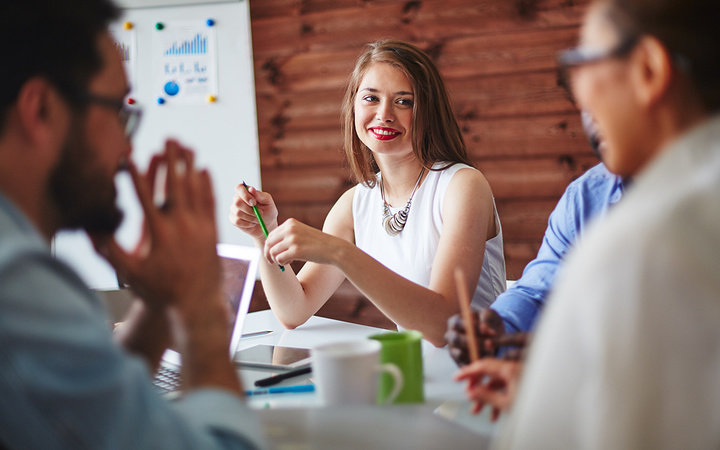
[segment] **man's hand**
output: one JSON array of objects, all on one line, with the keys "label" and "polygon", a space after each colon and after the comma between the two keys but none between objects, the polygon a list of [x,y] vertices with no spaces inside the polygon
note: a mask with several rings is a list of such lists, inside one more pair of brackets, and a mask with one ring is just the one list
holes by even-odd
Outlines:
[{"label": "man's hand", "polygon": [[[163,154],[152,157],[147,174],[141,175],[131,163],[129,168],[145,217],[142,236],[136,249],[129,253],[123,250],[112,237],[94,237],[95,248],[111,262],[119,274],[143,300],[143,308],[138,309],[124,340],[144,354],[151,364],[155,363],[171,332],[183,359],[182,373],[183,389],[191,389],[204,386],[224,388],[242,395],[242,387],[227,352],[229,343],[228,312],[221,286],[221,265],[216,249],[217,236],[212,188],[208,172],[195,170],[193,152],[170,140]],[[161,166],[167,170],[164,187],[165,202],[156,207],[153,198]]]},{"label": "man's hand", "polygon": [[493,339],[493,343],[496,348],[504,348],[502,352],[501,358],[507,360],[513,360],[517,361],[523,359],[527,346],[530,340],[530,335],[525,332],[520,332],[516,333],[507,333]]},{"label": "man's hand", "polygon": [[[481,358],[495,355],[498,347],[494,340],[504,334],[504,323],[498,314],[493,309],[481,309],[483,310],[473,312],[473,318],[474,330],[478,344],[479,350],[479,355]],[[460,314],[451,317],[448,321],[448,329],[445,335],[445,338],[449,348],[450,354],[460,368],[470,362],[467,341],[467,328]]]},{"label": "man's hand", "polygon": [[[142,236],[136,248],[131,252],[125,252],[111,236],[92,237],[97,249],[115,268],[120,276],[146,303],[151,309],[161,309],[172,304],[182,309],[196,307],[201,298],[217,298],[220,293],[220,265],[215,246],[217,240],[213,196],[208,172],[195,170],[193,152],[170,140],[163,154],[153,156],[146,175],[141,175],[132,163],[129,168],[145,217]],[[159,206],[154,205],[153,198],[159,170],[163,165],[167,170],[165,185],[165,202]]]}]

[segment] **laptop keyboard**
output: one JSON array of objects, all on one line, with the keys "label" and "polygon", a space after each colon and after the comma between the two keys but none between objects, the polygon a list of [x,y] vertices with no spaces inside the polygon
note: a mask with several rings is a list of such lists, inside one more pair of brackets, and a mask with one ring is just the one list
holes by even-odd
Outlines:
[{"label": "laptop keyboard", "polygon": [[161,366],[152,383],[159,389],[161,393],[166,393],[176,391],[180,386],[180,372],[176,369],[165,366]]}]

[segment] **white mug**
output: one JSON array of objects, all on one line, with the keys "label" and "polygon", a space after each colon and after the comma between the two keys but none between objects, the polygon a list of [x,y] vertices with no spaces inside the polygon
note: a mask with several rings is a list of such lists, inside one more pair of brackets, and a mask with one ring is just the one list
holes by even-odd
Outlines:
[{"label": "white mug", "polygon": [[378,395],[378,383],[379,375],[383,372],[389,373],[394,380],[394,388],[383,404],[391,403],[401,391],[403,384],[402,373],[396,365],[391,363],[381,364],[379,358],[381,346],[380,342],[372,340],[357,341],[326,344],[315,348],[311,351],[313,376],[317,386],[317,391],[321,401],[325,405],[356,404],[376,404]]}]

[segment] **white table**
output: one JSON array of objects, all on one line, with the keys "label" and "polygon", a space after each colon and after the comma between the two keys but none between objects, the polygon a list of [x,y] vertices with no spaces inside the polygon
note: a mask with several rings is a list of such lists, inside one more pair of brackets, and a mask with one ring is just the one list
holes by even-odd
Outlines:
[{"label": "white table", "polygon": [[[276,394],[248,397],[250,407],[258,409],[272,444],[277,448],[333,448],[338,439],[344,439],[343,448],[382,448],[379,443],[403,434],[397,428],[405,429],[403,441],[391,442],[393,448],[436,448],[432,446],[410,446],[414,442],[429,443],[441,437],[449,448],[485,448],[495,428],[489,419],[489,410],[475,417],[469,413],[471,406],[464,395],[464,385],[454,382],[452,378],[457,369],[446,348],[436,348],[423,340],[423,359],[425,382],[425,403],[413,405],[373,406],[333,408],[322,408],[315,393]],[[369,336],[386,330],[314,316],[295,330],[285,330],[270,310],[249,313],[242,333],[271,330],[269,334],[242,339],[240,350],[258,344],[270,344],[290,347],[311,348],[324,343],[365,339]],[[254,389],[253,381],[272,375],[272,371],[243,368],[239,370],[246,389]],[[308,382],[310,375],[282,382],[279,386]],[[387,433],[379,430],[387,428]]]}]

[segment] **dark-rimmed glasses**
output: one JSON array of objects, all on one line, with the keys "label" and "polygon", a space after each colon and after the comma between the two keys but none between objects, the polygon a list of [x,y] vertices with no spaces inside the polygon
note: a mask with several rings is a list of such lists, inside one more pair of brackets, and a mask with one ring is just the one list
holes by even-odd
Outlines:
[{"label": "dark-rimmed glasses", "polygon": [[570,94],[570,99],[574,104],[574,98],[572,90],[572,83],[570,69],[591,64],[614,58],[620,58],[628,55],[635,47],[639,40],[637,36],[633,36],[624,39],[615,47],[608,49],[591,49],[586,47],[580,46],[575,47],[562,51],[558,55],[558,85],[566,90]]},{"label": "dark-rimmed glasses", "polygon": [[79,95],[79,98],[82,102],[95,104],[113,109],[117,111],[118,119],[121,125],[124,129],[125,138],[130,139],[137,130],[142,114],[142,109],[135,107],[129,107],[123,99],[113,98],[90,93],[86,92]]}]

